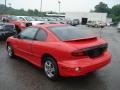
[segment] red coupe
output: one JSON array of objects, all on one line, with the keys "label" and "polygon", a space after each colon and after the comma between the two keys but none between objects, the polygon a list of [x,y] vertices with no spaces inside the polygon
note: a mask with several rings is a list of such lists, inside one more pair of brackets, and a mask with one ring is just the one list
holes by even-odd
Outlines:
[{"label": "red coupe", "polygon": [[58,24],[43,24],[45,25],[33,26],[29,27],[24,30],[19,34],[11,37],[7,39],[6,45],[9,57],[10,56],[11,57],[18,56],[23,58],[35,65],[41,68],[43,68],[45,73],[47,77],[53,80],[60,76],[68,77],[71,76],[79,76],[84,75],[90,72],[96,71],[96,70],[101,68],[111,62],[111,56],[107,49],[108,48],[108,44],[102,39],[94,36],[90,36],[85,33],[81,30],[75,27],[66,25]]}]

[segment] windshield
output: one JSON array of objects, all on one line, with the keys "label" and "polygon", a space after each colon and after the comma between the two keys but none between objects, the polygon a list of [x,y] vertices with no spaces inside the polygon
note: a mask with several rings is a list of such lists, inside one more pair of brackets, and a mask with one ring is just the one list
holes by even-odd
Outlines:
[{"label": "windshield", "polygon": [[49,28],[51,32],[53,32],[59,39],[63,41],[68,40],[75,39],[84,38],[88,36],[89,35],[84,32],[83,31],[83,30],[77,28],[72,26],[58,26],[60,27],[56,26],[58,27],[51,27]]},{"label": "windshield", "polygon": [[33,18],[37,21],[44,21],[44,19],[40,17],[35,17]]},{"label": "windshield", "polygon": [[28,21],[34,21],[36,20],[31,17],[28,17],[28,16],[24,18]]}]

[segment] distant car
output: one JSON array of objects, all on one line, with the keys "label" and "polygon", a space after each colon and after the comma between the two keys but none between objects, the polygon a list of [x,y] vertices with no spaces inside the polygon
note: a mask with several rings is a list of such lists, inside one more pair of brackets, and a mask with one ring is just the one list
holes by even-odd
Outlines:
[{"label": "distant car", "polygon": [[88,27],[91,27],[89,26],[94,27],[105,27],[106,25],[107,24],[101,21],[88,21],[87,24]]},{"label": "distant car", "polygon": [[11,23],[15,25],[15,30],[16,28],[17,33],[20,33],[23,29],[27,27],[32,26],[32,23],[28,21],[24,21],[20,19],[16,16],[12,16],[14,15],[10,16],[12,15],[9,16],[7,17],[10,24]]},{"label": "distant car", "polygon": [[45,73],[48,78],[53,80],[58,78],[60,76],[68,77],[71,76],[79,76],[87,74],[87,73],[95,71],[107,65],[111,60],[111,56],[107,49],[109,47],[108,46],[107,42],[100,38],[98,38],[95,36],[91,36],[87,35],[81,30],[75,27],[67,25],[59,24],[42,24],[44,25],[33,26],[29,27],[24,30],[19,34],[8,38],[6,42],[6,46],[8,53],[9,57],[13,57],[16,55],[25,59],[35,65],[41,68],[43,68]]},{"label": "distant car", "polygon": [[86,25],[89,27],[91,26],[94,27],[95,25],[95,21],[88,21]]},{"label": "distant car", "polygon": [[57,21],[61,24],[67,24],[66,19],[64,18],[59,18],[61,17],[57,18],[56,17],[56,21]]},{"label": "distant car", "polygon": [[45,24],[62,24],[60,22],[56,21],[46,21]]},{"label": "distant car", "polygon": [[107,21],[106,26],[112,26],[113,24],[113,22],[108,22]]},{"label": "distant car", "polygon": [[53,20],[50,21],[50,18],[49,20],[45,19],[45,16],[44,18],[40,17],[31,17],[33,18],[37,21],[43,21],[44,23],[42,24],[61,24],[59,21]]},{"label": "distant car", "polygon": [[36,21],[45,21],[47,20],[42,17],[34,16],[30,16]]},{"label": "distant car", "polygon": [[68,19],[67,24],[69,24],[73,26],[79,25],[80,23],[79,19],[72,19],[74,20],[69,20]]},{"label": "distant car", "polygon": [[17,16],[18,18],[24,21],[28,21],[32,23],[32,25],[44,24],[44,21],[43,20],[39,20],[39,21],[29,16]]},{"label": "distant car", "polygon": [[79,19],[75,19],[72,21],[77,23],[78,26],[80,24],[80,20]]},{"label": "distant car", "polygon": [[0,22],[0,40],[6,40],[7,38],[16,34],[15,27],[13,24]]},{"label": "distant car", "polygon": [[117,28],[120,33],[120,23],[119,21]]}]

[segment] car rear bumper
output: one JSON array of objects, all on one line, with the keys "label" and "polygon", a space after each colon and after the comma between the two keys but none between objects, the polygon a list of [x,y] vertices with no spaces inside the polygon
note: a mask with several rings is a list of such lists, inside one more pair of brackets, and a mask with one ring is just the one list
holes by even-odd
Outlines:
[{"label": "car rear bumper", "polygon": [[103,67],[109,63],[110,63],[111,59],[111,55],[107,52],[105,53],[103,53],[105,54],[101,56],[93,59],[87,58],[76,60],[62,61],[58,62],[59,72],[60,76],[68,77],[75,76],[79,76],[84,75],[90,72],[95,71],[98,69],[99,69]]}]

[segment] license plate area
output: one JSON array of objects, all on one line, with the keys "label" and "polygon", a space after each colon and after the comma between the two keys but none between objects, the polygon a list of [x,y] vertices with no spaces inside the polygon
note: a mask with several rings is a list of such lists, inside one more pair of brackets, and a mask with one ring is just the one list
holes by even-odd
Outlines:
[{"label": "license plate area", "polygon": [[85,50],[86,56],[87,54],[90,58],[94,58],[99,56],[103,54],[103,53],[107,48],[107,44],[103,45],[102,45],[94,47],[89,48]]},{"label": "license plate area", "polygon": [[91,50],[87,53],[89,57],[90,56],[92,58],[100,56],[102,53],[103,52],[99,49],[93,49],[95,50]]}]

